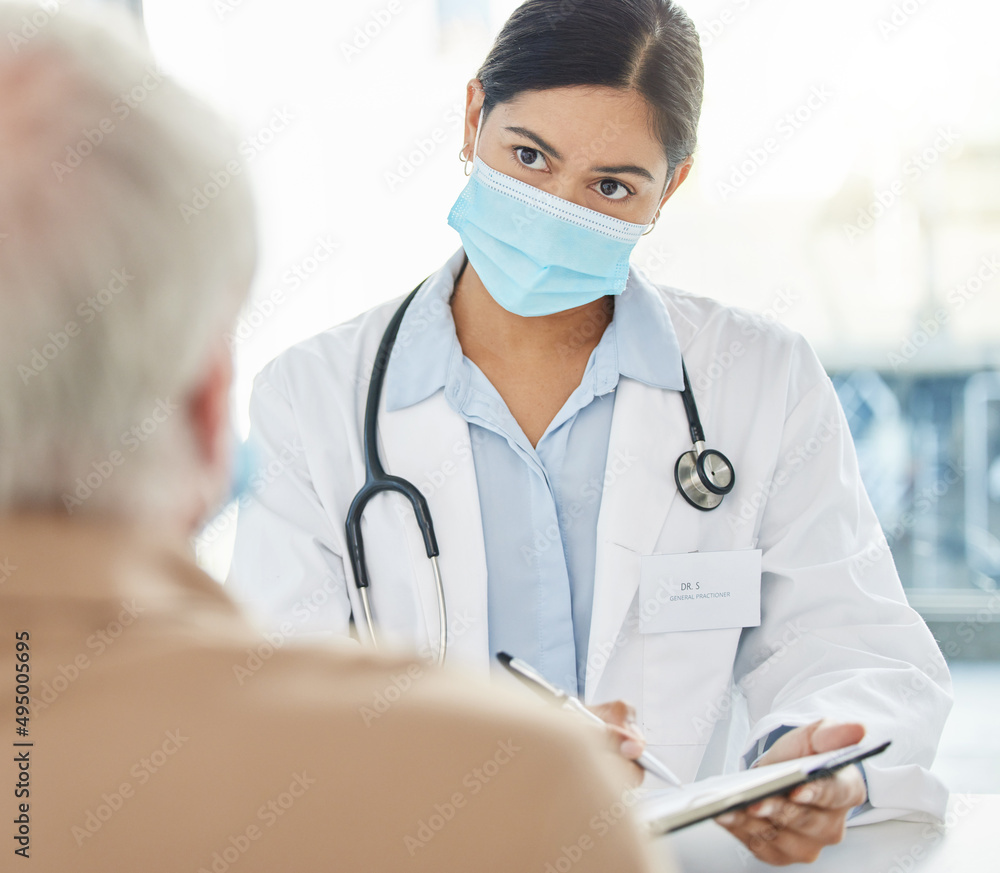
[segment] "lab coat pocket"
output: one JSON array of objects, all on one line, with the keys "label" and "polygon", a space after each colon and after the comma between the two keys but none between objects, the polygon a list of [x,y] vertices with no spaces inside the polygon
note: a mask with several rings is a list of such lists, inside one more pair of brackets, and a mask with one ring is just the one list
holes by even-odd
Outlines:
[{"label": "lab coat pocket", "polygon": [[760,624],[760,551],[747,551],[644,556],[641,560],[639,622],[643,645],[643,689],[642,730],[651,745],[704,745],[709,741],[715,723],[729,711],[733,663],[743,628]]}]

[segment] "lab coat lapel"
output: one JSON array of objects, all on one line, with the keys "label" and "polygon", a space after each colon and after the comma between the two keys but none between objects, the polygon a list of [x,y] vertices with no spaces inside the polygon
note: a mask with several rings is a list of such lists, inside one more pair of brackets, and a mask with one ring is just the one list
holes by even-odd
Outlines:
[{"label": "lab coat lapel", "polygon": [[[449,406],[441,390],[426,400],[392,412],[380,410],[379,427],[381,454],[387,473],[411,480],[426,495],[440,551],[439,561],[447,611],[448,634],[448,660],[489,671],[487,608],[487,571],[477,482],[467,422]],[[439,630],[437,597],[433,574],[416,520],[408,514],[405,525],[407,552],[417,564],[416,577],[431,651],[436,653]]]},{"label": "lab coat lapel", "polygon": [[673,471],[677,456],[691,447],[680,393],[649,386],[635,380],[622,378],[617,388],[597,536],[594,601],[588,656],[588,697],[598,686],[606,665],[623,641],[619,636],[638,589],[642,555],[652,554],[671,508],[682,501],[677,494]]}]

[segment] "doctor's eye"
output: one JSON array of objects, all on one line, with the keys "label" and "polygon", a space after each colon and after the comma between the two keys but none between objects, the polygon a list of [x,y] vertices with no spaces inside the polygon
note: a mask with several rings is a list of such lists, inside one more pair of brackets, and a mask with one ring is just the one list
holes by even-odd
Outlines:
[{"label": "doctor's eye", "polygon": [[628,199],[633,193],[621,183],[610,179],[600,181],[599,185],[600,193],[609,199],[619,201]]},{"label": "doctor's eye", "polygon": [[536,149],[528,147],[516,147],[515,150],[518,160],[522,165],[531,169],[542,170],[547,169],[547,164],[543,155]]}]

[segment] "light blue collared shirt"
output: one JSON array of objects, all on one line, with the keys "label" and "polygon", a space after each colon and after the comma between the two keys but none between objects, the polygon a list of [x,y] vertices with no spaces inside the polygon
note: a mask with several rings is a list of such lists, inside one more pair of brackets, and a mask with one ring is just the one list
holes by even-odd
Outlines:
[{"label": "light blue collared shirt", "polygon": [[390,411],[408,407],[443,389],[449,405],[468,422],[480,500],[488,579],[488,628],[491,654],[503,650],[528,662],[559,687],[583,696],[593,600],[597,526],[606,468],[613,469],[615,460],[608,455],[615,392],[620,376],[665,389],[680,390],[682,384],[680,347],[661,296],[632,272],[625,290],[616,300],[613,318],[589,359],[580,383],[533,448],[496,389],[460,348],[449,303],[465,255],[461,250],[421,289],[404,317],[385,383],[386,408]]}]

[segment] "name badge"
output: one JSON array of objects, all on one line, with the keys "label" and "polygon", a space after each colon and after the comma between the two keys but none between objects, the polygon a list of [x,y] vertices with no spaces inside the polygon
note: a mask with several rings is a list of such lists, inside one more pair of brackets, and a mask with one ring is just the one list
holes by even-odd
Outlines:
[{"label": "name badge", "polygon": [[643,556],[641,560],[640,593],[640,617],[642,633],[670,632],[758,626],[760,621],[761,550],[740,550],[734,551]]}]

